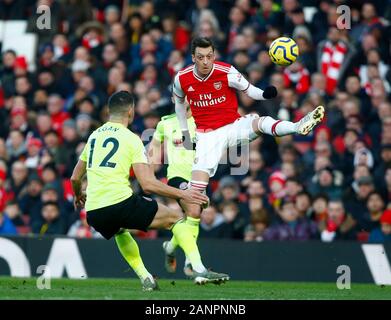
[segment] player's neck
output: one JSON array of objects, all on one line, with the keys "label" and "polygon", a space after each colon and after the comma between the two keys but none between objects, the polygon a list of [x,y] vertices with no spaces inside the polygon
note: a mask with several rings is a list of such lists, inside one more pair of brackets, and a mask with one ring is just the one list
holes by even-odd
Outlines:
[{"label": "player's neck", "polygon": [[121,124],[126,127],[128,126],[128,121],[129,123],[128,119],[113,117],[109,117],[109,122],[113,123],[117,123]]},{"label": "player's neck", "polygon": [[199,78],[203,79],[208,75],[204,75],[200,74],[198,70],[196,65],[195,64],[194,70],[196,74]]}]

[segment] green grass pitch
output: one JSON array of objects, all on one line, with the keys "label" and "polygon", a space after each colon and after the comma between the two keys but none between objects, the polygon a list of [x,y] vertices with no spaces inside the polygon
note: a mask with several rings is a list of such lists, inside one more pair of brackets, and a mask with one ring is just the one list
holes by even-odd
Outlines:
[{"label": "green grass pitch", "polygon": [[309,283],[285,282],[230,281],[221,285],[210,284],[202,286],[195,285],[189,280],[171,280],[159,279],[160,291],[155,292],[142,292],[140,282],[135,279],[88,279],[84,280],[56,279],[51,280],[51,289],[38,290],[37,285],[37,278],[20,278],[0,277],[0,299],[81,299],[85,300],[96,299],[118,300],[129,299],[133,300],[140,299],[197,300],[220,299],[260,299],[264,300],[287,299],[297,299],[301,300],[312,299],[391,299],[391,286],[377,286],[373,284],[358,284],[352,283],[351,289],[338,290],[335,283]]}]

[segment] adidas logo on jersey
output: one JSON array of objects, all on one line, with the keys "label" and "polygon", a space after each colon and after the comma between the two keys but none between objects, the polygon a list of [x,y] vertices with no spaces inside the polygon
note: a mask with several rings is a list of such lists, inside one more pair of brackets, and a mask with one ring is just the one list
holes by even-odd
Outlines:
[{"label": "adidas logo on jersey", "polygon": [[195,91],[191,85],[188,89],[188,91]]}]

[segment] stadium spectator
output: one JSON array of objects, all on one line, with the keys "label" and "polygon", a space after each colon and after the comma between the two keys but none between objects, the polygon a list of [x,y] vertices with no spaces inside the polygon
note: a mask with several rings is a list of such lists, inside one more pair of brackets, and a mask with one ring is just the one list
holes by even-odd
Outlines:
[{"label": "stadium spectator", "polygon": [[351,216],[351,215],[346,213],[344,207],[343,203],[339,200],[332,200],[328,203],[327,216],[327,220],[323,221],[319,223],[319,227],[321,234],[321,240],[324,242],[330,242],[339,239],[347,239],[356,240],[356,222]]},{"label": "stadium spectator", "polygon": [[224,218],[222,214],[217,212],[217,208],[213,205],[211,205],[202,211],[199,235],[200,238],[231,238],[231,233],[230,226],[226,223]]},{"label": "stadium spectator", "polygon": [[308,192],[304,191],[299,191],[301,192],[298,192],[295,198],[295,205],[300,217],[312,218],[311,217],[311,213],[312,201],[311,196]]},{"label": "stadium spectator", "polygon": [[17,230],[10,218],[4,212],[0,212],[0,234],[3,235],[15,235],[17,234]]},{"label": "stadium spectator", "polygon": [[375,228],[379,227],[379,222],[382,214],[386,207],[384,200],[379,192],[373,191],[368,195],[366,205],[367,203],[367,211],[362,221],[361,227],[363,231],[370,232]]},{"label": "stadium spectator", "polygon": [[248,217],[245,216],[243,211],[241,212],[238,205],[233,201],[226,201],[221,203],[219,207],[222,214],[226,222],[231,230],[230,231],[231,233],[230,238],[235,239],[243,239],[244,228],[248,222]]},{"label": "stadium spectator", "polygon": [[218,204],[225,201],[233,201],[237,202],[237,200],[239,196],[239,188],[238,184],[233,177],[227,176],[224,177],[220,179],[218,189],[214,192],[213,197],[214,202]]},{"label": "stadium spectator", "polygon": [[255,241],[260,242],[264,240],[263,236],[265,231],[268,227],[270,223],[270,219],[269,214],[265,209],[261,209],[253,214],[251,217],[251,224],[247,225],[244,232],[244,241],[248,242],[251,241]]},{"label": "stadium spectator", "polygon": [[354,54],[354,48],[342,39],[340,29],[339,31],[335,25],[329,28],[327,39],[322,41],[318,45],[318,70],[326,75],[326,91],[328,95],[333,95],[338,84],[348,68]]},{"label": "stadium spectator", "polygon": [[277,240],[281,241],[296,240],[306,240],[313,239],[317,237],[317,225],[312,221],[306,219],[308,218],[300,218],[299,213],[295,206],[294,202],[288,199],[284,199],[281,204],[280,210],[278,210],[280,221],[273,223],[270,227],[265,230],[264,235],[264,240]]},{"label": "stadium spectator", "polygon": [[310,218],[318,224],[322,222],[327,220],[327,211],[329,200],[329,198],[324,194],[318,194],[313,197],[312,206],[312,211],[310,217]]},{"label": "stadium spectator", "polygon": [[269,197],[268,196],[269,203],[273,208],[274,209],[278,209],[280,208],[282,199],[286,196],[286,188],[285,190],[286,179],[285,175],[281,172],[277,171],[270,175],[268,182],[268,184],[270,192]]},{"label": "stadium spectator", "polygon": [[24,138],[23,134],[20,130],[14,129],[9,133],[9,138],[6,143],[7,147],[7,154],[11,163],[22,159],[26,156],[26,147]]},{"label": "stadium spectator", "polygon": [[6,206],[4,212],[5,215],[9,218],[16,229],[16,232],[19,234],[23,233],[24,234],[28,233],[31,229],[27,226],[26,225],[26,221],[22,215],[22,212],[21,212],[17,202],[15,201],[9,201]]},{"label": "stadium spectator", "polygon": [[308,69],[307,70],[299,60],[292,64],[284,70],[284,75],[285,87],[293,87],[298,95],[302,95],[308,92],[310,87],[310,75]]},{"label": "stadium spectator", "polygon": [[319,1],[319,9],[313,16],[311,23],[311,29],[313,37],[313,42],[316,44],[320,42],[322,40],[326,38],[329,25],[328,20],[328,12],[330,11],[330,7],[332,3],[332,1],[328,0],[323,0]]},{"label": "stadium spectator", "polygon": [[88,225],[87,220],[85,208],[80,211],[80,219],[73,223],[70,227],[68,233],[67,231],[67,236],[79,238],[103,238],[101,234],[97,232],[94,228]]},{"label": "stadium spectator", "polygon": [[342,189],[343,184],[342,175],[337,171],[330,167],[325,167],[318,171],[312,178],[311,183],[309,189],[313,196],[322,193],[326,194],[330,199],[337,199],[341,197],[343,193],[343,187]]},{"label": "stadium spectator", "polygon": [[130,40],[130,44],[133,45],[139,43],[141,36],[144,32],[144,27],[142,17],[140,13],[138,12],[134,12],[129,16],[128,21],[128,32]]},{"label": "stadium spectator", "polygon": [[27,217],[27,221],[31,222],[40,219],[41,215],[41,193],[43,188],[43,184],[41,180],[38,175],[34,174],[29,177],[27,186],[27,190],[26,194],[21,197],[18,201],[18,204],[23,215]]},{"label": "stadium spectator", "polygon": [[241,187],[243,188],[247,188],[251,182],[255,181],[256,180],[260,180],[263,185],[266,185],[268,178],[269,175],[267,171],[268,171],[265,165],[265,163],[261,153],[257,150],[251,150],[249,154],[249,169],[247,174],[243,177],[242,176]]},{"label": "stadium spectator", "polygon": [[32,225],[32,232],[41,236],[46,235],[61,235],[66,234],[66,229],[67,231],[66,225],[62,218],[60,214],[60,210],[57,202],[52,201],[48,201],[43,203],[42,210],[42,221],[34,221]]},{"label": "stadium spectator", "polygon": [[11,169],[11,176],[9,180],[8,191],[11,195],[12,194],[11,198],[14,199],[18,199],[24,195],[26,191],[26,188],[28,176],[28,169],[23,161],[19,160],[18,160],[14,162],[13,163]]},{"label": "stadium spectator", "polygon": [[391,240],[391,210],[387,208],[383,213],[380,219],[380,221],[381,227],[379,228],[374,229],[370,234],[368,241],[374,243],[379,243],[390,242]]}]

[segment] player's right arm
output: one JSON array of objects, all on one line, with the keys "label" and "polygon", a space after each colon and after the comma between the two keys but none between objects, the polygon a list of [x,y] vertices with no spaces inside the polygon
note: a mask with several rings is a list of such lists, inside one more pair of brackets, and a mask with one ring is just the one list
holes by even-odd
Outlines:
[{"label": "player's right arm", "polygon": [[153,173],[148,164],[144,163],[136,163],[132,165],[135,176],[140,185],[144,192],[156,194],[162,196],[184,201],[191,204],[203,205],[205,203],[209,200],[207,196],[203,195],[194,189],[181,190],[167,185],[156,179]]},{"label": "player's right arm", "polygon": [[201,205],[209,201],[208,197],[192,189],[182,190],[175,188],[169,186],[156,179],[156,178],[149,164],[145,154],[144,147],[141,140],[139,138],[134,140],[134,144],[132,149],[131,162],[132,167],[137,180],[144,192],[151,193],[183,201],[194,204]]},{"label": "player's right arm", "polygon": [[194,148],[190,135],[187,120],[187,112],[185,104],[185,94],[181,87],[178,73],[175,77],[173,85],[173,91],[175,106],[175,111],[182,133],[183,145],[185,149],[190,150],[194,150]]},{"label": "player's right arm", "polygon": [[72,175],[70,179],[72,185],[72,189],[74,193],[75,197],[74,198],[74,203],[75,209],[78,208],[83,208],[86,201],[86,196],[81,187],[82,182],[81,182],[83,177],[86,173],[86,169],[87,155],[86,146],[85,146],[75,167],[73,171]]}]

